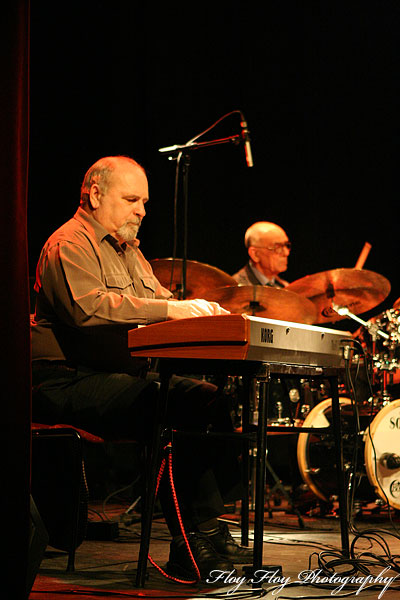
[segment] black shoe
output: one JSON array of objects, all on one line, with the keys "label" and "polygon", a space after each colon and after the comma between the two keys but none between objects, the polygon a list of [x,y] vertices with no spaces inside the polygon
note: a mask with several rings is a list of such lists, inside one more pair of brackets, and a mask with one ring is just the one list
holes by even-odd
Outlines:
[{"label": "black shoe", "polygon": [[[220,556],[216,551],[208,536],[201,533],[195,532],[187,535],[190,548],[197,565],[200,572],[201,580],[206,581],[208,578],[211,582],[215,577],[209,575],[213,571],[221,571],[229,573],[236,571],[231,561]],[[167,564],[167,570],[169,574],[178,577],[192,580],[198,578],[197,574],[190,557],[183,537],[180,541],[172,540],[170,548],[169,560]]]},{"label": "black shoe", "polygon": [[219,522],[219,530],[214,533],[207,534],[207,536],[212,543],[217,553],[222,557],[234,563],[241,564],[253,564],[253,549],[244,546],[240,546],[233,538],[226,523]]}]

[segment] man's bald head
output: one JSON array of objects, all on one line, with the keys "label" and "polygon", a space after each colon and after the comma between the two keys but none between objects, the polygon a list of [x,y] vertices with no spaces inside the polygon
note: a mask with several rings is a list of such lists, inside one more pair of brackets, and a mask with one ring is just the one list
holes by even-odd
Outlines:
[{"label": "man's bald head", "polygon": [[268,278],[273,278],[286,270],[288,257],[290,253],[290,243],[287,235],[283,228],[274,223],[266,221],[259,221],[250,226],[245,233],[245,244],[247,248],[250,259],[253,265]]},{"label": "man's bald head", "polygon": [[91,187],[94,183],[98,185],[103,193],[107,192],[113,173],[117,170],[125,165],[130,164],[145,172],[144,168],[137,162],[133,159],[127,156],[109,156],[101,158],[92,165],[88,170],[85,175],[82,183],[80,201],[81,205],[86,204],[88,201]]},{"label": "man's bald head", "polygon": [[279,238],[285,238],[284,242],[287,240],[287,236],[282,227],[274,223],[266,221],[260,221],[251,225],[247,230],[245,234],[245,244],[246,248],[253,246],[262,246],[266,244],[273,243]]}]

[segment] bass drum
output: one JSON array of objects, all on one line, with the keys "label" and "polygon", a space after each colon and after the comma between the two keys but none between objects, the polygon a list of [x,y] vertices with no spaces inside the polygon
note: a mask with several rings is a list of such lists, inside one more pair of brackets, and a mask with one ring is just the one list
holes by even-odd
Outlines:
[{"label": "bass drum", "polygon": [[[331,497],[338,494],[335,461],[335,447],[333,433],[328,433],[300,433],[297,446],[297,456],[299,469],[303,480],[317,497],[327,503],[331,502]],[[341,410],[341,426],[344,472],[350,472],[355,459],[354,449],[358,440],[359,444],[359,453],[357,457],[357,489],[354,497],[360,500],[373,500],[375,496],[364,470],[362,435],[373,417],[369,409],[360,411],[360,425],[362,430],[361,434],[356,434],[356,425],[353,412],[352,401],[346,397],[341,397],[339,401]],[[332,399],[328,398],[315,406],[304,421],[303,427],[329,427],[332,423]]]},{"label": "bass drum", "polygon": [[384,406],[375,417],[364,435],[365,443],[364,453],[366,470],[369,480],[377,495],[396,509],[400,509],[400,398]]}]

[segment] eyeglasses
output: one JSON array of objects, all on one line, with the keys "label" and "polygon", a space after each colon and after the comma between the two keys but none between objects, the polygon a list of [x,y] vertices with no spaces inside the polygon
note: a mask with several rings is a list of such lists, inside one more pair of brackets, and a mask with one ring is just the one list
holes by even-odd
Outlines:
[{"label": "eyeglasses", "polygon": [[292,245],[290,241],[286,242],[273,244],[271,247],[262,247],[252,246],[255,248],[264,249],[272,251],[277,253],[278,254],[283,254],[285,247],[290,253]]}]

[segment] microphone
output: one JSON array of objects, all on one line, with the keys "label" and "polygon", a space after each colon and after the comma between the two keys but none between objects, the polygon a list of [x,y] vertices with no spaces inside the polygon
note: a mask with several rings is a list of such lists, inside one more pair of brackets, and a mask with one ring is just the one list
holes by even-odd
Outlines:
[{"label": "microphone", "polygon": [[245,153],[247,166],[249,167],[253,167],[253,162],[250,141],[249,131],[247,127],[247,123],[245,119],[243,114],[241,113],[241,124],[242,133],[241,131],[242,138],[244,142]]},{"label": "microphone", "polygon": [[385,453],[380,457],[380,461],[381,465],[388,469],[394,470],[395,469],[399,469],[400,467],[400,458],[397,454],[391,453]]}]

